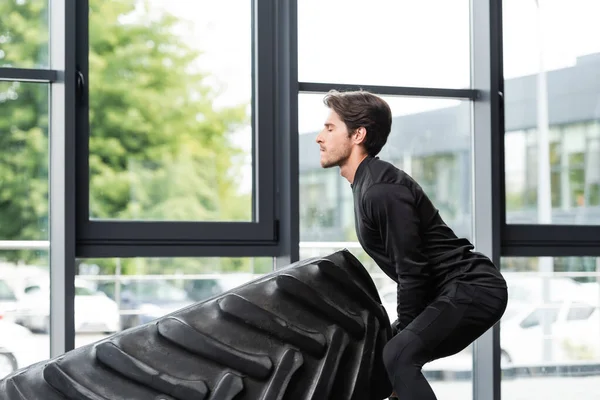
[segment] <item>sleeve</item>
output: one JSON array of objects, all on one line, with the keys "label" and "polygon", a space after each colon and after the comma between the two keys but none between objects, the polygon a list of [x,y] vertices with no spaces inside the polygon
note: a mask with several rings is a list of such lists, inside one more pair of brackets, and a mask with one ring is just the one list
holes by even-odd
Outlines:
[{"label": "sleeve", "polygon": [[420,221],[415,205],[415,199],[413,194],[407,186],[400,184],[376,184],[367,190],[364,197],[365,211],[369,220],[373,223],[375,229],[379,231],[386,252],[394,266],[398,277],[398,302],[399,328],[404,329],[424,308],[427,295],[428,279],[428,271],[425,267],[427,262],[421,251]]}]

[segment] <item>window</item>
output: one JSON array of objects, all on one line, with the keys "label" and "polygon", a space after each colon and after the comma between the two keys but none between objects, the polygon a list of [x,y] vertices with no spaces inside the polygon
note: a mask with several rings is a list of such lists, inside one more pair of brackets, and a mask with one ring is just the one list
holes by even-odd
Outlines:
[{"label": "window", "polygon": [[[593,127],[590,123],[581,125],[567,125],[551,129],[551,141],[549,145],[550,169],[551,207],[558,223],[564,216],[562,212],[584,207],[591,205],[586,199],[586,173],[593,173],[591,169],[586,167],[585,159],[592,159],[600,154],[594,147],[593,140],[585,133]],[[507,132],[506,137],[506,149],[505,160],[507,167],[506,177],[507,195],[507,208],[511,221],[519,211],[535,211],[538,197],[538,147],[536,130],[526,130],[528,144],[524,151],[527,160],[525,168],[515,170],[516,166],[511,164],[521,159],[518,154],[523,152],[518,146],[525,146],[515,140],[519,132]],[[525,186],[520,185],[518,181],[518,175],[525,176]]]},{"label": "window", "polygon": [[[2,243],[3,247],[14,246],[12,250],[0,250],[0,320],[2,324],[1,332],[3,340],[1,345],[4,351],[10,353],[16,361],[16,368],[23,368],[50,357],[50,341],[48,332],[39,329],[49,315],[49,292],[41,293],[39,285],[33,285],[30,280],[43,276],[48,276],[49,266],[48,251],[42,251],[18,248],[26,244],[32,247],[37,243],[32,241],[14,239]],[[12,371],[1,357],[0,359],[0,379]]]},{"label": "window", "polygon": [[270,32],[272,4],[248,1],[235,2],[236,12],[231,14],[232,2],[191,2],[183,0],[168,1],[128,2],[89,0],[89,10],[80,10],[78,38],[87,38],[88,54],[80,54],[79,64],[89,88],[84,95],[90,108],[82,107],[79,130],[89,133],[89,140],[78,141],[78,193],[90,193],[79,197],[78,239],[86,245],[78,247],[82,255],[89,256],[96,253],[119,255],[127,251],[119,249],[137,247],[137,256],[143,244],[154,243],[146,250],[154,255],[159,248],[179,256],[182,251],[203,252],[201,244],[238,244],[245,242],[268,246],[262,253],[275,253],[276,235],[274,197],[273,110],[264,90],[272,87],[273,74],[254,63],[258,54],[262,54],[269,45],[267,40],[254,40]]},{"label": "window", "polygon": [[454,229],[458,235],[471,239],[470,220],[471,203],[468,190],[465,186],[470,184],[470,177],[463,174],[469,168],[468,164],[470,152],[467,148],[460,151],[423,156],[403,161],[406,166],[410,165],[410,173],[420,184],[436,205],[444,219],[454,221]]},{"label": "window", "polygon": [[[528,134],[524,131],[514,131],[512,132],[506,132],[505,139],[505,153],[506,207],[509,212],[525,207],[527,197],[526,193],[528,185],[527,173],[530,169],[526,165],[532,157],[526,153],[527,149],[526,142]],[[510,156],[510,162],[507,161]]]},{"label": "window", "polygon": [[[48,316],[47,310],[40,312],[40,304],[48,303],[49,298],[47,292],[33,304],[23,300],[28,277],[41,273],[48,273],[49,267],[48,244],[49,236],[49,84],[4,80],[0,84],[0,312],[3,340],[0,346],[13,356],[17,366],[5,363],[5,359],[0,358],[0,379],[16,367],[22,368],[49,356],[50,341],[47,333],[31,332],[29,323],[35,318]],[[0,3],[0,66],[28,67],[39,66],[48,62],[43,60],[47,55],[47,25],[41,25],[46,11],[46,2],[37,1],[27,2],[8,1]],[[24,43],[24,35],[31,39]],[[4,72],[0,67],[0,78]],[[39,72],[28,72],[33,75]]]},{"label": "window", "polygon": [[581,321],[589,319],[592,314],[596,311],[597,307],[590,306],[589,304],[581,303],[575,303],[570,306],[569,311],[566,317],[567,321]]},{"label": "window", "polygon": [[340,176],[331,170],[329,171],[308,172],[300,176],[300,218],[301,228],[304,233],[303,239],[312,241],[325,240],[330,236],[331,232],[335,232],[339,227],[339,216]]},{"label": "window", "polygon": [[[0,240],[48,240],[48,178],[48,153],[48,112],[49,96],[48,85],[18,82],[0,82],[0,147],[2,151],[0,162],[1,199],[0,204]],[[14,252],[15,259],[19,258],[18,251]]]},{"label": "window", "polygon": [[548,307],[538,308],[530,314],[520,323],[520,327],[524,329],[530,328],[534,327],[539,326],[546,322],[551,324],[556,322],[558,315],[559,310],[558,306],[554,305],[549,305]]},{"label": "window", "polygon": [[[0,281],[0,301],[15,301],[17,300],[13,290],[10,287],[5,281],[1,280]],[[4,310],[0,310],[0,312],[2,311]]]},{"label": "window", "polygon": [[[408,172],[421,184],[441,213],[443,217],[460,235],[470,237],[471,233],[470,160],[470,137],[468,120],[470,113],[467,103],[461,103],[454,100],[448,100],[384,97],[390,103],[394,116],[390,137],[380,156]],[[299,98],[300,134],[299,141],[300,167],[300,210],[316,205],[321,224],[329,223],[328,211],[341,203],[339,210],[341,225],[336,225],[336,232],[328,237],[329,241],[345,241],[354,239],[354,215],[352,193],[348,183],[339,173],[338,169],[324,170],[320,167],[318,147],[314,140],[325,119],[327,110],[322,101],[322,95],[302,94]],[[301,214],[301,240],[312,241],[320,240],[308,234],[315,218],[306,211]],[[451,142],[453,148],[451,152],[448,148]],[[321,120],[311,116],[322,116]]]},{"label": "window", "polygon": [[600,124],[597,120],[590,128],[590,132],[586,146],[585,161],[585,204],[589,206],[600,206]]},{"label": "window", "polygon": [[[585,378],[578,376],[586,371],[594,371],[600,359],[600,324],[596,310],[600,305],[600,286],[597,277],[600,267],[600,258],[588,257],[504,257],[501,262],[501,268],[508,284],[509,298],[507,311],[500,322],[500,344],[503,360],[502,392],[504,397],[519,393],[540,393],[543,398],[558,399],[565,395],[561,384],[554,381],[558,378],[568,379],[575,385],[586,385],[588,380],[597,381],[596,373],[592,372]],[[597,396],[598,391],[594,385],[587,388],[585,398]],[[552,393],[545,392],[552,387]]]},{"label": "window", "polygon": [[84,287],[75,285],[75,296],[93,296],[97,294],[98,293],[94,291],[89,288]]},{"label": "window", "polygon": [[0,68],[10,67],[15,68],[49,68],[49,29],[48,8],[49,0],[5,0],[0,3]]},{"label": "window", "polygon": [[[440,212],[445,221],[461,236],[472,238],[471,139],[471,108],[469,102],[445,99],[382,96],[390,105],[393,114],[392,131],[379,157],[410,173],[422,186]],[[327,255],[341,248],[348,248],[370,272],[390,319],[395,320],[397,314],[396,285],[363,250],[356,238],[352,190],[347,180],[340,176],[339,168],[323,169],[320,164],[319,146],[315,141],[329,111],[322,103],[323,94],[300,93],[299,98],[299,131],[300,211],[300,258],[306,258]],[[447,390],[452,398],[458,390],[461,398],[468,398],[471,381],[461,382],[452,375],[450,385],[445,382],[436,385],[436,379],[448,371],[459,371],[468,375],[472,371],[473,355],[469,348],[457,355],[425,366],[424,373],[433,382],[435,391],[442,397]],[[337,222],[330,224],[329,215],[335,215]],[[316,215],[309,212],[312,207]]]},{"label": "window", "polygon": [[[225,7],[184,1],[153,1],[137,7],[133,4],[117,7],[117,2],[91,2],[90,7],[90,63],[89,67],[90,99],[90,219],[213,221],[252,221],[252,128],[251,1],[240,2],[234,15]],[[212,36],[227,38],[225,43],[208,40]],[[230,62],[234,53],[236,63],[231,67],[224,67]],[[122,85],[116,85],[115,78],[124,79]]]},{"label": "window", "polygon": [[[505,115],[505,146],[507,223],[514,224],[600,225],[600,215],[597,198],[597,160],[600,155],[595,139],[598,129],[597,105],[600,94],[596,72],[600,65],[600,46],[587,40],[599,29],[589,15],[599,11],[594,1],[582,1],[574,5],[566,1],[527,1],[503,0],[503,19]],[[522,164],[524,157],[527,161],[520,175],[526,182],[516,186],[512,163]],[[516,132],[527,132],[527,144],[509,140]]]},{"label": "window", "polygon": [[75,307],[75,319],[76,347],[83,346],[104,338],[108,334],[148,323],[165,315],[233,289],[273,271],[273,258],[126,258],[79,259],[76,278],[76,295],[88,298],[76,300]]},{"label": "window", "polygon": [[24,289],[24,293],[29,295],[34,294],[38,294],[42,290],[40,286],[38,285],[34,285],[32,286],[28,286]]},{"label": "window", "polygon": [[[302,0],[298,2],[298,59],[298,79],[303,82],[343,83],[369,85],[465,88],[470,86],[469,1],[463,0],[450,3],[443,0],[409,1],[385,0],[373,0],[369,3],[362,2]],[[338,35],[338,29],[351,21],[361,24],[359,29],[344,29],[344,35],[334,40],[332,35]],[[357,62],[346,62],[355,57]]]}]

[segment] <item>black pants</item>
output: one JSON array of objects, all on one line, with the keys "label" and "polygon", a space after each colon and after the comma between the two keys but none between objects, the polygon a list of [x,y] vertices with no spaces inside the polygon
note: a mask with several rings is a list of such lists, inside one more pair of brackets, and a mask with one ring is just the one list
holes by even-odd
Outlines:
[{"label": "black pants", "polygon": [[383,359],[394,390],[400,400],[435,400],[436,396],[421,371],[424,364],[433,360],[456,354],[464,349],[500,320],[506,308],[507,302],[507,289],[487,287],[458,282],[451,284],[408,325],[391,339],[384,348]]}]

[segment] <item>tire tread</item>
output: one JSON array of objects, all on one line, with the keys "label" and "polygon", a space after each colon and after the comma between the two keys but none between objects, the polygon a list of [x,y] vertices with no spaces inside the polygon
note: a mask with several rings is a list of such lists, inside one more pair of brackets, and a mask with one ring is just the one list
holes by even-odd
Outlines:
[{"label": "tire tread", "polygon": [[32,400],[42,398],[50,400],[103,400],[114,398],[168,400],[231,400],[235,399],[286,400],[370,400],[387,398],[391,390],[381,358],[381,350],[391,336],[390,322],[369,274],[355,257],[345,249],[325,257],[303,260],[253,281],[144,325],[126,330],[100,341],[69,352],[60,357],[22,369],[0,381],[0,390],[8,400]]}]

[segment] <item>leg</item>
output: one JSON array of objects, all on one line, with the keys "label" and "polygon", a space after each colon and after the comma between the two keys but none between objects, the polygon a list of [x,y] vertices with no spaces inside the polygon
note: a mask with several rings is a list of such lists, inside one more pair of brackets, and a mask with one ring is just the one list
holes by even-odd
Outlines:
[{"label": "leg", "polygon": [[434,359],[442,358],[453,355],[463,350],[499,321],[506,309],[508,297],[507,289],[502,289],[464,285],[465,293],[460,289],[458,293],[459,299],[464,298],[465,294],[470,295],[473,300],[467,309],[460,322],[459,329],[450,334],[439,342],[434,352]]},{"label": "leg", "polygon": [[393,338],[384,348],[383,359],[389,377],[396,397],[409,400],[413,399],[432,400],[436,399],[435,395],[422,373],[421,368],[427,361],[431,359],[431,354],[420,338],[411,330],[405,329]]},{"label": "leg", "polygon": [[431,303],[415,320],[388,342],[384,349],[383,359],[394,390],[398,397],[403,400],[435,400],[436,396],[421,371],[424,364],[435,359],[455,354],[466,347],[499,320],[506,307],[506,290],[491,289],[461,284],[453,284],[440,298]]}]

